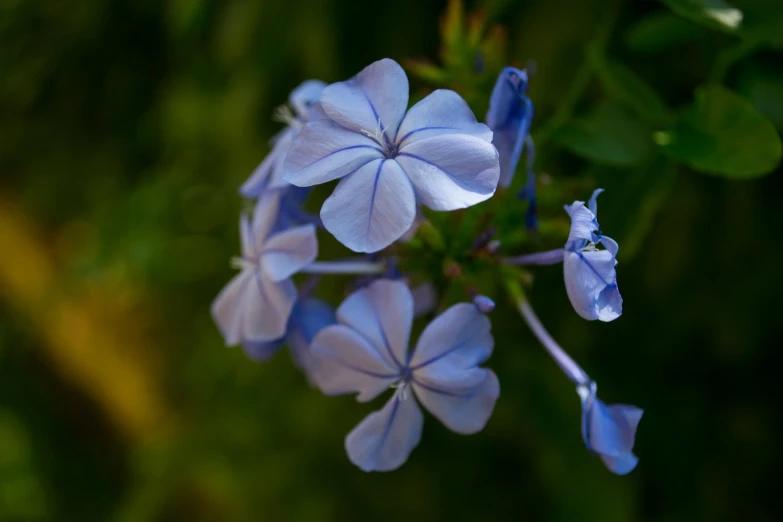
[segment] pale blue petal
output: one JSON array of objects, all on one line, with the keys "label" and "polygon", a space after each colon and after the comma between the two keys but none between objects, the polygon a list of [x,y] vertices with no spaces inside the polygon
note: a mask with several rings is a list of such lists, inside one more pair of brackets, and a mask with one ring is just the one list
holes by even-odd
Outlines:
[{"label": "pale blue petal", "polygon": [[336,122],[343,126],[358,132],[365,131],[374,133],[378,130],[384,130],[389,138],[394,137],[407,108],[409,88],[407,78],[401,66],[391,59],[382,59],[369,65],[350,80],[329,85],[324,90],[321,97],[321,103],[325,112]]},{"label": "pale blue petal", "polygon": [[336,395],[357,392],[357,401],[366,402],[374,398],[399,379],[399,371],[378,354],[376,350],[364,336],[347,326],[338,324],[329,326],[321,330],[312,341],[311,348],[312,362],[309,375],[320,390],[327,395]]},{"label": "pale blue petal", "polygon": [[271,341],[283,337],[297,296],[295,286],[291,280],[285,280],[278,282],[273,281],[261,271],[254,271],[252,279],[244,291],[245,295],[242,305],[242,340],[251,341]]},{"label": "pale blue petal", "polygon": [[616,241],[606,236],[601,236],[601,244],[605,245],[606,250],[610,252],[615,258],[619,250],[619,246]]},{"label": "pale blue petal", "polygon": [[604,192],[605,189],[599,188],[594,190],[588,203],[588,207],[589,209],[597,219],[597,196]]},{"label": "pale blue petal", "polygon": [[414,301],[414,317],[420,317],[429,313],[436,308],[438,297],[435,288],[430,282],[425,282],[411,289],[411,293]]},{"label": "pale blue petal", "polygon": [[416,216],[416,197],[410,181],[399,165],[394,160],[376,160],[365,165],[349,176],[341,180],[330,197],[325,201],[320,214],[325,228],[347,247],[356,252],[376,252],[386,247],[402,236],[412,225]]},{"label": "pale blue petal", "polygon": [[568,240],[566,245],[566,249],[575,250],[583,247],[587,243],[592,242],[596,239],[594,232],[598,230],[598,224],[595,216],[585,205],[583,201],[576,201],[571,205],[565,205],[565,209],[569,215],[572,222]]},{"label": "pale blue petal", "polygon": [[414,307],[413,298],[406,284],[398,280],[381,279],[355,292],[345,299],[337,310],[337,317],[340,322],[358,331],[372,343],[379,357],[383,358],[390,367],[401,368],[408,359],[408,346],[413,319]]},{"label": "pale blue petal", "polygon": [[296,304],[289,321],[289,329],[286,338],[293,360],[296,366],[306,373],[313,384],[315,383],[310,376],[312,365],[313,356],[310,348],[312,341],[321,330],[328,326],[336,323],[335,311],[330,305],[316,298],[299,298]]},{"label": "pale blue petal", "polygon": [[401,147],[408,143],[432,136],[449,133],[468,134],[492,143],[492,131],[484,124],[478,123],[475,116],[465,101],[455,91],[439,89],[433,92],[415,105],[407,112],[399,128],[396,139],[397,146]]},{"label": "pale blue petal", "polygon": [[211,312],[213,319],[222,335],[227,346],[232,346],[238,344],[242,341],[242,320],[243,316],[242,307],[248,288],[253,280],[253,271],[245,270],[235,276],[223,289],[212,303]]},{"label": "pale blue petal", "polygon": [[278,340],[266,342],[261,342],[243,341],[241,344],[243,349],[247,356],[253,360],[261,362],[269,359],[282,348],[285,343],[285,339],[278,339]]},{"label": "pale blue petal", "polygon": [[261,263],[266,274],[274,281],[280,281],[288,278],[315,260],[318,252],[318,245],[315,226],[311,224],[288,229],[273,235],[265,241],[261,255]]},{"label": "pale blue petal", "polygon": [[459,368],[468,369],[482,363],[491,355],[494,343],[491,333],[491,324],[489,319],[472,304],[461,303],[453,306],[434,319],[425,329],[419,339],[411,360],[411,368],[424,370],[427,366],[437,362],[454,366]]},{"label": "pale blue petal", "polygon": [[247,259],[255,259],[259,256],[256,251],[252,231],[252,226],[249,217],[243,213],[240,217],[240,236],[242,256]]},{"label": "pale blue petal", "polygon": [[396,158],[414,185],[418,199],[422,204],[432,209],[445,211],[468,207],[489,199],[494,193],[497,186],[499,174],[498,157],[495,147],[480,138],[464,134],[444,134],[406,143]]},{"label": "pale blue petal", "polygon": [[564,278],[568,296],[576,312],[582,317],[588,320],[610,321],[618,317],[622,312],[622,300],[617,289],[615,268],[616,262],[613,255],[607,250],[585,250],[587,251],[567,252],[564,259]]},{"label": "pale blue petal", "polygon": [[283,178],[283,166],[287,152],[298,133],[298,130],[287,127],[276,136],[273,142],[272,149],[269,153],[240,188],[240,194],[245,197],[250,198],[256,198],[260,196],[263,191],[283,188],[289,185]]},{"label": "pale blue petal", "polygon": [[252,220],[252,229],[251,233],[253,246],[252,250],[258,255],[262,250],[263,244],[275,225],[279,213],[280,199],[281,194],[276,191],[267,191],[262,194],[255,205]]},{"label": "pale blue petal", "polygon": [[412,385],[418,398],[424,407],[452,431],[463,434],[473,434],[483,429],[492,413],[500,392],[498,380],[494,372],[487,370],[483,380],[478,384],[470,388],[461,388],[453,386],[441,386],[415,381]]},{"label": "pale blue petal", "polygon": [[345,447],[350,460],[363,471],[389,471],[399,468],[407,459],[420,440],[423,426],[423,415],[415,400],[411,397],[403,399],[396,393],[382,409],[369,415],[349,433],[345,440]]},{"label": "pale blue petal", "polygon": [[631,472],[637,465],[639,460],[632,452],[616,456],[600,455],[601,459],[609,470],[618,475],[625,475]]},{"label": "pale blue petal", "polygon": [[500,185],[505,187],[509,186],[514,175],[533,118],[533,105],[526,96],[527,88],[527,75],[525,71],[510,67],[505,67],[499,76],[494,87],[490,100],[490,106],[486,118],[487,125],[491,128],[494,134],[493,143],[499,152],[500,164]]},{"label": "pale blue petal", "polygon": [[305,124],[290,147],[284,163],[284,179],[294,185],[303,187],[321,184],[347,175],[356,171],[362,166],[377,158],[383,158],[383,154],[376,142],[364,135],[347,129],[330,120],[317,120]]},{"label": "pale blue petal", "polygon": [[583,413],[586,417],[585,422],[588,436],[585,442],[592,451],[609,456],[618,456],[632,451],[634,444],[638,424],[644,411],[634,406],[617,404],[608,406],[596,397],[592,402],[587,402]]},{"label": "pale blue petal", "polygon": [[292,91],[289,97],[289,102],[294,109],[298,117],[306,121],[308,120],[309,110],[314,103],[318,101],[326,84],[319,80],[307,80]]}]

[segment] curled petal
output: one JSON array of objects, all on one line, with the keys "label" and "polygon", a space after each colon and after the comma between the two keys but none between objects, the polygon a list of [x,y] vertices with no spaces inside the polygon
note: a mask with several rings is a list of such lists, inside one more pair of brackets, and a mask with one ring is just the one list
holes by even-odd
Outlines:
[{"label": "curled petal", "polygon": [[564,207],[570,217],[572,222],[567,244],[566,248],[572,250],[580,248],[588,242],[592,242],[596,239],[594,232],[598,230],[598,224],[595,216],[585,205],[583,201],[576,201],[571,205],[567,205]]},{"label": "curled petal", "polygon": [[390,59],[382,59],[369,65],[350,80],[329,85],[324,90],[321,97],[322,107],[329,117],[341,125],[359,132],[364,131],[374,133],[378,130],[385,130],[389,138],[395,135],[407,108],[409,88],[406,74],[398,63]]},{"label": "curled petal", "polygon": [[436,363],[455,366],[456,368],[469,369],[485,361],[491,354],[494,344],[491,332],[491,321],[472,304],[462,303],[453,306],[437,317],[426,327],[419,339],[411,360],[410,368],[430,371],[428,367]]},{"label": "curled petal", "polygon": [[313,262],[317,256],[318,248],[315,226],[311,224],[288,229],[273,235],[266,240],[261,253],[262,265],[267,275],[274,281],[280,281],[290,277],[307,265]]},{"label": "curled petal", "polygon": [[310,376],[321,391],[329,396],[356,392],[358,401],[365,402],[373,399],[397,380],[399,376],[398,370],[388,363],[364,337],[352,329],[340,324],[328,326],[321,330],[313,340],[311,347],[312,363],[310,370]]},{"label": "curled petal", "polygon": [[419,201],[424,205],[434,210],[452,210],[468,207],[489,199],[494,193],[499,179],[498,156],[494,146],[480,138],[464,134],[446,134],[425,138],[405,144],[396,158],[414,185]]},{"label": "curled petal", "polygon": [[384,248],[402,236],[413,224],[416,214],[416,198],[411,183],[395,160],[375,160],[360,168],[354,173],[340,181],[333,193],[325,202],[321,211],[321,217],[325,228],[347,247],[357,252],[375,252]]},{"label": "curled petal", "polygon": [[414,312],[413,298],[407,286],[402,281],[385,279],[376,281],[350,295],[338,308],[337,315],[339,322],[356,330],[371,342],[380,358],[385,360],[390,367],[401,368],[407,361],[407,353]]},{"label": "curled petal", "polygon": [[500,170],[500,185],[505,187],[509,186],[516,170],[533,117],[533,105],[526,96],[527,88],[527,75],[525,71],[510,67],[505,67],[499,76],[494,87],[490,100],[490,106],[486,118],[487,125],[491,128],[494,134],[492,142],[499,152]]},{"label": "curled petal", "polygon": [[368,137],[345,128],[330,120],[316,120],[304,125],[288,151],[284,164],[285,180],[294,185],[302,187],[321,184],[351,174],[371,161],[384,157],[377,143]]},{"label": "curled petal", "polygon": [[583,406],[582,433],[587,448],[599,455],[609,470],[620,475],[626,474],[633,470],[638,462],[638,458],[632,453],[638,424],[643,414],[643,410],[631,405],[612,405],[608,406],[595,396],[595,386],[593,385],[589,393],[583,396]]},{"label": "curled petal", "polygon": [[476,118],[464,99],[455,92],[450,90],[439,89],[433,92],[411,108],[405,116],[398,131],[396,140],[397,146],[401,147],[408,143],[432,136],[454,133],[473,135],[488,142],[492,142],[492,132],[486,125],[477,122]]},{"label": "curled petal", "polygon": [[609,250],[584,250],[586,251],[567,252],[564,259],[564,276],[567,293],[576,312],[582,317],[588,320],[612,321],[622,314],[622,300],[617,287],[615,266],[617,261]]},{"label": "curled petal", "polygon": [[326,84],[319,80],[307,80],[292,91],[289,97],[289,102],[294,109],[298,117],[305,121],[308,121],[310,107],[318,101]]},{"label": "curled petal", "polygon": [[423,416],[420,409],[412,397],[403,400],[399,394],[395,394],[382,409],[369,415],[349,433],[345,440],[345,447],[350,460],[363,471],[389,471],[399,468],[407,459],[420,440],[423,426]]},{"label": "curled petal", "polygon": [[473,434],[483,429],[491,415],[500,392],[498,379],[492,370],[483,370],[484,378],[475,386],[466,388],[441,384],[414,382],[413,387],[418,398],[424,407],[452,431],[463,434]]}]

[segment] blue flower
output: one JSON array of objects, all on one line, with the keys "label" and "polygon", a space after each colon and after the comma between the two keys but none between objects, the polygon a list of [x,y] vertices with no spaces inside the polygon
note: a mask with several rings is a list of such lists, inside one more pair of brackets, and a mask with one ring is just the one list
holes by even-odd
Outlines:
[{"label": "blue flower", "polygon": [[256,198],[260,196],[263,191],[281,189],[290,185],[283,179],[283,163],[291,144],[299,132],[303,124],[314,119],[325,117],[317,102],[323,89],[326,84],[318,80],[308,80],[292,91],[289,97],[289,103],[293,110],[287,106],[283,106],[276,112],[276,118],[288,125],[272,139],[272,149],[247,180],[240,188],[240,194],[245,197]]},{"label": "blue flower", "polygon": [[387,58],[369,65],[351,80],[330,85],[324,89],[319,103],[330,119],[307,122],[292,144],[284,165],[286,181],[298,186],[312,186],[342,178],[320,211],[324,227],[346,246],[357,252],[374,252],[382,249],[401,237],[414,223],[417,201],[434,210],[448,211],[471,206],[490,198],[496,189],[499,175],[498,155],[491,143],[493,134],[488,127],[478,122],[465,101],[453,91],[438,89],[406,112],[408,101],[408,80],[400,65]]},{"label": "blue flower", "polygon": [[[490,100],[490,105],[486,118],[486,123],[492,130],[494,134],[493,143],[499,152],[500,164],[500,186],[506,187],[510,185],[514,175],[528,135],[533,116],[533,104],[527,96],[528,80],[527,72],[513,67],[505,67],[500,74],[494,87]],[[530,192],[533,188],[529,178],[526,190]]]},{"label": "blue flower", "polygon": [[[617,263],[616,256],[619,247],[615,241],[601,234],[597,220],[597,209],[596,198],[604,189],[596,189],[586,207],[583,201],[576,201],[571,205],[566,205],[565,209],[571,218],[572,223],[570,233],[565,247],[564,264],[564,276],[567,293],[574,308],[579,315],[588,320],[612,321],[622,314],[622,299],[618,290],[615,267]],[[597,245],[603,245],[606,250],[599,250]]]},{"label": "blue flower", "polygon": [[642,409],[629,405],[607,405],[597,398],[597,386],[592,382],[587,386],[579,386],[578,391],[582,399],[582,433],[584,441],[589,450],[599,455],[609,470],[619,475],[625,475],[634,469],[638,463],[638,459],[633,452],[637,427],[643,413]]},{"label": "blue flower", "polygon": [[317,298],[305,297],[297,300],[289,319],[284,337],[274,341],[262,342],[245,341],[241,345],[249,357],[258,361],[265,361],[277,352],[284,344],[288,345],[294,364],[308,375],[312,364],[312,356],[310,352],[310,344],[318,332],[327,326],[336,322],[335,313],[332,307]]},{"label": "blue flower", "polygon": [[383,408],[369,415],[346,437],[345,445],[350,461],[365,471],[389,471],[401,466],[418,443],[422,432],[423,415],[413,395],[436,417],[451,430],[463,434],[472,434],[482,430],[491,415],[499,393],[498,379],[492,371],[478,366],[490,356],[494,345],[490,330],[490,321],[472,304],[457,304],[433,320],[423,332],[413,352],[409,352],[408,346],[414,312],[413,298],[407,286],[401,281],[379,280],[349,296],[337,310],[338,324],[326,327],[318,333],[311,346],[314,361],[311,376],[318,387],[328,395],[358,392],[357,401],[368,402],[392,386],[397,390]]},{"label": "blue flower", "polygon": [[296,291],[291,276],[312,262],[317,255],[318,248],[315,228],[312,224],[288,229],[274,233],[274,227],[278,217],[280,194],[276,192],[267,192],[261,197],[256,205],[251,223],[247,216],[243,215],[240,220],[240,234],[242,246],[242,256],[236,260],[236,267],[241,270],[220,293],[212,304],[212,315],[228,346],[246,342],[272,341],[283,336],[296,299]]}]

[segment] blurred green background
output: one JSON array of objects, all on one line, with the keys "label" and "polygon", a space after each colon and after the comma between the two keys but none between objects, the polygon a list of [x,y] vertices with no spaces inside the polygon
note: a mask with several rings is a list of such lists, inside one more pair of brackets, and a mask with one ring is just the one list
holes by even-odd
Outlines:
[{"label": "blurred green background", "polygon": [[[695,89],[709,81],[721,82],[780,131],[783,127],[783,8],[779,1],[735,1],[745,16],[741,35],[676,15],[663,3],[648,1],[547,0],[466,2],[506,29],[508,64],[536,63],[530,95],[536,105],[542,215],[562,217],[560,207],[602,185],[601,228],[622,244],[618,270],[625,314],[610,325],[584,322],[570,309],[558,267],[538,269],[532,299],[540,316],[556,337],[599,383],[603,401],[633,403],[646,409],[636,442],[640,466],[626,478],[612,475],[584,448],[579,431],[579,402],[571,386],[507,305],[493,315],[496,350],[489,364],[500,376],[502,394],[487,429],[471,438],[455,435],[428,416],[422,442],[401,470],[365,475],[344,456],[343,436],[372,409],[347,397],[329,398],[310,388],[283,352],[265,364],[252,363],[239,349],[225,349],[209,315],[209,303],[232,274],[227,261],[237,250],[238,187],[268,150],[266,142],[280,127],[269,115],[303,79],[343,80],[378,58],[437,60],[444,2],[331,0],[248,1],[236,0],[83,0],[79,2],[0,0],[0,521],[502,521],[610,521],[776,520],[781,421],[776,356],[783,333],[781,310],[780,169],[764,177],[732,172],[709,176],[695,170],[720,170],[734,159],[708,153],[706,161],[666,147],[673,115],[693,102]],[[745,150],[753,163],[757,141],[737,119],[715,139],[717,151]],[[605,65],[611,58],[639,76],[614,87]],[[597,109],[617,102],[631,108],[619,124]],[[692,4],[723,5],[718,2],[679,2],[681,15]],[[423,93],[429,84],[411,77],[413,90]],[[481,85],[495,81],[487,70]]]}]

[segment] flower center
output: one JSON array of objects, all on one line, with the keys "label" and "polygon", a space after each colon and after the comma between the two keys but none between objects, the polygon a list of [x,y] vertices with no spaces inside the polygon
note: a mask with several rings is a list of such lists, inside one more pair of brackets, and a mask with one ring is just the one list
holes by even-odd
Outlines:
[{"label": "flower center", "polygon": [[381,147],[384,156],[388,159],[393,159],[398,155],[399,151],[398,144],[389,139],[386,134],[386,128],[382,128],[380,118],[378,124],[374,132],[363,130],[361,132],[377,142]]},{"label": "flower center", "polygon": [[408,392],[407,391],[410,385],[409,384],[413,377],[413,372],[408,368],[404,368],[406,369],[401,370],[400,376],[398,381],[391,385],[390,388],[396,389],[396,394],[400,400],[406,400],[408,396]]},{"label": "flower center", "polygon": [[236,256],[231,258],[231,267],[238,270],[251,269],[257,268],[258,264],[258,260],[240,256]]}]

